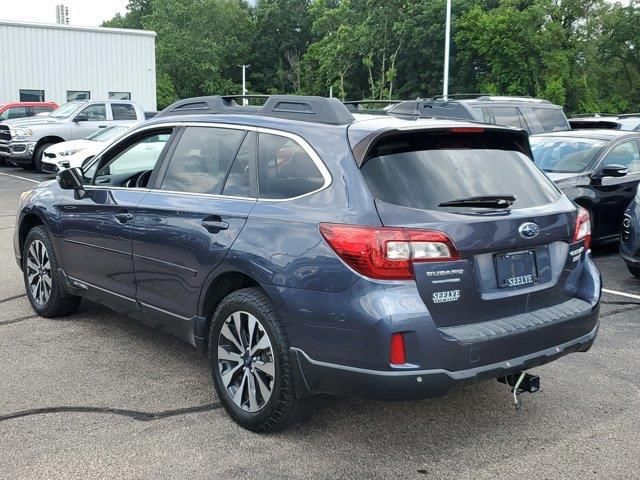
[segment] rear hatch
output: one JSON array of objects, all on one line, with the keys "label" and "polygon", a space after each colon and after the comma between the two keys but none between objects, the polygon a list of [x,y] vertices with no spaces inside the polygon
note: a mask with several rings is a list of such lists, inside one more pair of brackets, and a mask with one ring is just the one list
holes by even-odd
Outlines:
[{"label": "rear hatch", "polygon": [[575,242],[577,209],[532,162],[526,138],[518,131],[480,127],[448,128],[449,129],[391,132],[374,139],[369,137],[366,152],[354,150],[360,157],[361,172],[374,199],[383,226],[401,227],[417,235],[424,230],[443,232],[451,239],[452,258],[413,261],[413,272],[418,289],[436,324],[441,327],[469,324],[513,316],[566,302],[575,296],[575,280],[584,258],[584,241]]}]

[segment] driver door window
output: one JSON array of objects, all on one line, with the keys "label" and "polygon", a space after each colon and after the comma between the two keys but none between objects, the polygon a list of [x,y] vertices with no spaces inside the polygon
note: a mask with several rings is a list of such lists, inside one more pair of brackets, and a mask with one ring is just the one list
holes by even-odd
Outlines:
[{"label": "driver door window", "polygon": [[88,119],[85,121],[104,121],[107,119],[106,114],[106,108],[105,104],[94,104],[83,109],[79,114],[79,116],[85,117]]},{"label": "driver door window", "polygon": [[628,173],[635,173],[640,172],[640,152],[636,141],[627,141],[616,146],[608,153],[602,163],[602,167],[613,165],[621,165],[628,168]]},{"label": "driver door window", "polygon": [[171,135],[171,131],[163,131],[150,133],[129,145],[130,139],[126,139],[122,147],[115,146],[116,152],[112,159],[103,159],[94,179],[94,184],[134,188],[132,187],[146,188],[150,176],[167,144]]}]

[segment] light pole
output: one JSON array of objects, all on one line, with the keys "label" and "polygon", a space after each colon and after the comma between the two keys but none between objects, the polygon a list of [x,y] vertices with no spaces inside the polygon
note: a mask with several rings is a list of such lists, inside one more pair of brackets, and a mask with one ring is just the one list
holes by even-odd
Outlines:
[{"label": "light pole", "polygon": [[[250,67],[250,65],[246,65],[245,64],[241,65],[237,65],[242,68],[242,94],[243,96],[247,94],[246,85],[246,69]],[[243,105],[247,105],[247,99],[243,98]]]},{"label": "light pole", "polygon": [[444,67],[443,90],[443,99],[446,101],[448,98],[449,69],[450,44],[451,22],[451,14],[452,0],[447,0],[446,9],[445,39]]}]

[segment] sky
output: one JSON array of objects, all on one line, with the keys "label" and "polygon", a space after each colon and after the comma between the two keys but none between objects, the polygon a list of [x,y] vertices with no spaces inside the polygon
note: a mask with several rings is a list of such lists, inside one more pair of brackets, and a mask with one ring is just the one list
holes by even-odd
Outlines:
[{"label": "sky", "polygon": [[118,12],[125,14],[128,0],[0,0],[0,20],[12,20],[43,23],[56,23],[55,8],[56,4],[65,4],[69,9],[70,25],[85,26],[99,26],[103,21],[111,18]]}]

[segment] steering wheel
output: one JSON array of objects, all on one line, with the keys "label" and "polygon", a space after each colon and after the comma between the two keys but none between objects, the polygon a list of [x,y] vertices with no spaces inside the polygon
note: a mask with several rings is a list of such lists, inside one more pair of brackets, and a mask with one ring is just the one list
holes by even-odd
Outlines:
[{"label": "steering wheel", "polygon": [[135,187],[140,188],[144,188],[146,187],[152,173],[152,170],[148,170],[139,174],[136,181],[135,182]]}]

